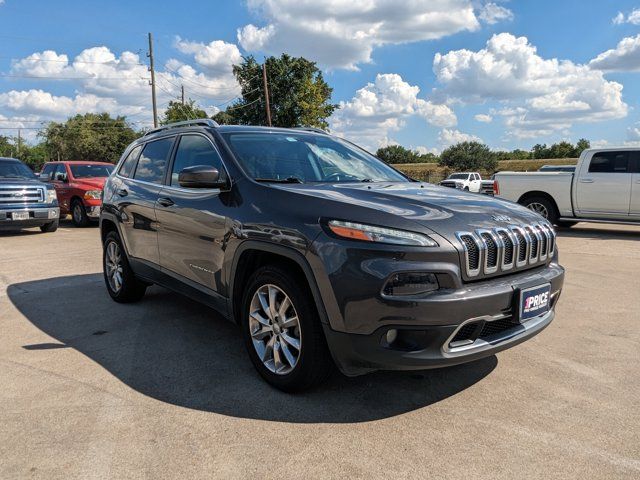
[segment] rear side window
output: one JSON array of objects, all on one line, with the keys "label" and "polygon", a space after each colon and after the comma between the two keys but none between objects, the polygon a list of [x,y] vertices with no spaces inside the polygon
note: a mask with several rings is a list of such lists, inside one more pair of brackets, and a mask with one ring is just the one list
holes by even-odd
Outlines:
[{"label": "rear side window", "polygon": [[118,173],[122,176],[127,178],[131,177],[132,174],[135,168],[136,162],[142,146],[136,146],[128,155],[123,162],[120,168]]},{"label": "rear side window", "polygon": [[179,145],[176,151],[171,177],[171,186],[179,186],[178,179],[179,173],[185,168],[198,165],[209,166],[213,166],[220,172],[221,176],[224,175],[221,158],[209,140],[199,135],[185,135],[180,138]]},{"label": "rear side window", "polygon": [[171,137],[147,143],[143,149],[137,164],[134,176],[134,179],[148,182],[162,184],[166,170],[167,160],[173,144],[174,137]]},{"label": "rear side window", "polygon": [[46,164],[42,170],[41,174],[44,175],[52,175],[55,167],[55,164]]},{"label": "rear side window", "polygon": [[600,152],[594,153],[589,166],[589,173],[625,173],[629,172],[629,165],[628,152],[624,151],[612,152],[608,152]]}]

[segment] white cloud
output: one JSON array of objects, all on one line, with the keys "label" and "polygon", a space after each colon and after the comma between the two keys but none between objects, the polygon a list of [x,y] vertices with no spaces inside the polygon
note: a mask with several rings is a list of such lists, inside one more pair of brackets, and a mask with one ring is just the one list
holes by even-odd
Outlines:
[{"label": "white cloud", "polygon": [[594,59],[590,61],[589,66],[594,69],[605,71],[640,71],[640,35],[623,38],[617,45],[615,49],[608,50],[600,54]]},{"label": "white cloud", "polygon": [[483,123],[491,123],[493,119],[494,118],[490,115],[486,114],[476,114],[474,117],[476,121]]},{"label": "white cloud", "polygon": [[340,107],[331,119],[331,129],[337,133],[356,140],[369,147],[377,147],[390,142],[389,134],[397,131],[403,126],[406,119],[413,116],[421,117],[429,124],[440,127],[449,127],[458,123],[454,112],[447,105],[435,104],[430,101],[417,97],[420,91],[419,87],[411,85],[403,80],[399,74],[377,74],[375,81],[358,90],[352,100],[340,102]]},{"label": "white cloud", "polygon": [[497,23],[501,21],[512,21],[514,16],[512,11],[506,8],[490,2],[486,4],[480,8],[478,18],[488,24],[492,25]]},{"label": "white cloud", "polygon": [[207,44],[189,41],[176,37],[174,45],[182,53],[193,55],[196,63],[211,72],[219,74],[224,73],[231,74],[233,64],[238,64],[243,60],[240,52],[236,45],[217,40],[211,42]]},{"label": "white cloud", "polygon": [[482,139],[474,135],[461,132],[455,129],[445,129],[447,128],[441,130],[438,136],[438,139],[441,145],[444,147],[456,144],[461,142],[472,141],[482,142]]},{"label": "white cloud", "polygon": [[625,16],[625,13],[620,12],[612,19],[612,23],[618,25],[622,24],[627,23],[635,25],[640,25],[640,8],[635,8],[637,9],[632,10],[629,14]]},{"label": "white cloud", "polygon": [[516,37],[508,33],[501,33],[488,40],[485,48],[478,51],[463,50],[451,51],[444,55],[437,53],[434,58],[433,68],[439,82],[443,85],[443,89],[439,92],[459,101],[472,102],[483,102],[489,99],[502,102],[506,107],[496,113],[503,116],[511,133],[521,138],[528,138],[565,130],[576,122],[591,122],[626,117],[628,107],[622,99],[622,84],[606,80],[601,72],[568,60],[544,59],[538,55],[536,47],[530,44],[526,37]]},{"label": "white cloud", "polygon": [[266,26],[261,28],[251,24],[239,29],[238,38],[244,49],[251,51],[258,50],[277,55],[283,52],[312,59],[325,67],[355,69],[359,63],[370,63],[372,50],[378,46],[436,39],[462,31],[475,31],[480,27],[471,0],[413,0],[399,4],[396,0],[334,0],[328,1],[306,0],[247,0],[251,10],[265,20]]},{"label": "white cloud", "polygon": [[242,48],[248,51],[261,51],[273,36],[275,32],[275,28],[272,24],[262,28],[257,27],[253,24],[249,24],[237,30],[238,43],[242,46]]},{"label": "white cloud", "polygon": [[627,136],[628,140],[633,141],[640,141],[640,127],[635,126],[637,127],[629,127],[627,130]]}]

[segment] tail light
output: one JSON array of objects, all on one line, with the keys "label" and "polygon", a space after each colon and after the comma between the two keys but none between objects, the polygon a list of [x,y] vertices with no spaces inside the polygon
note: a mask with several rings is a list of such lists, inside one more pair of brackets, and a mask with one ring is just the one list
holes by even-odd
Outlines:
[{"label": "tail light", "polygon": [[499,195],[500,193],[499,184],[497,180],[494,180],[493,187],[494,196],[495,195]]}]

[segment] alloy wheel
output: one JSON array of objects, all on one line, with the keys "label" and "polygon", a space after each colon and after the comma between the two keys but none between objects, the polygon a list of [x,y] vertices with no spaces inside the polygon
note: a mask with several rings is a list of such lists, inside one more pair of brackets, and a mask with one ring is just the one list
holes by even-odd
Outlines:
[{"label": "alloy wheel", "polygon": [[540,203],[536,202],[531,203],[526,206],[531,210],[539,214],[545,218],[545,219],[549,219],[549,214],[548,210],[546,206]]},{"label": "alloy wheel", "polygon": [[78,203],[77,202],[74,206],[73,211],[73,217],[75,222],[77,223],[81,223],[82,221],[82,212],[81,210],[82,206]]},{"label": "alloy wheel", "polygon": [[299,362],[301,350],[301,332],[300,325],[296,310],[289,296],[280,288],[272,284],[268,284],[260,287],[254,294],[250,305],[249,318],[249,329],[253,345],[259,358],[267,369],[276,374],[285,375],[291,372]]},{"label": "alloy wheel", "polygon": [[107,244],[105,261],[106,273],[109,285],[113,292],[117,293],[122,289],[123,277],[122,254],[119,246],[116,242],[112,241]]}]

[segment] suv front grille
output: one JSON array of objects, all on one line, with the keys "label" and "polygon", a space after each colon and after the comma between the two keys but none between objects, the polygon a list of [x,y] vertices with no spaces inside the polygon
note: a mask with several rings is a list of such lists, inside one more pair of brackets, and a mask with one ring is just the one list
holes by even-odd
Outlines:
[{"label": "suv front grille", "polygon": [[457,237],[460,241],[464,254],[463,266],[468,277],[476,277],[481,274],[487,275],[499,272],[506,272],[513,269],[521,269],[541,264],[554,255],[555,245],[555,233],[551,227],[545,224],[533,224],[522,226],[511,226],[506,228],[480,229],[470,232],[457,232]]},{"label": "suv front grille", "polygon": [[6,186],[0,186],[0,205],[17,204],[21,204],[25,205],[44,202],[44,188],[40,187],[7,186]]}]

